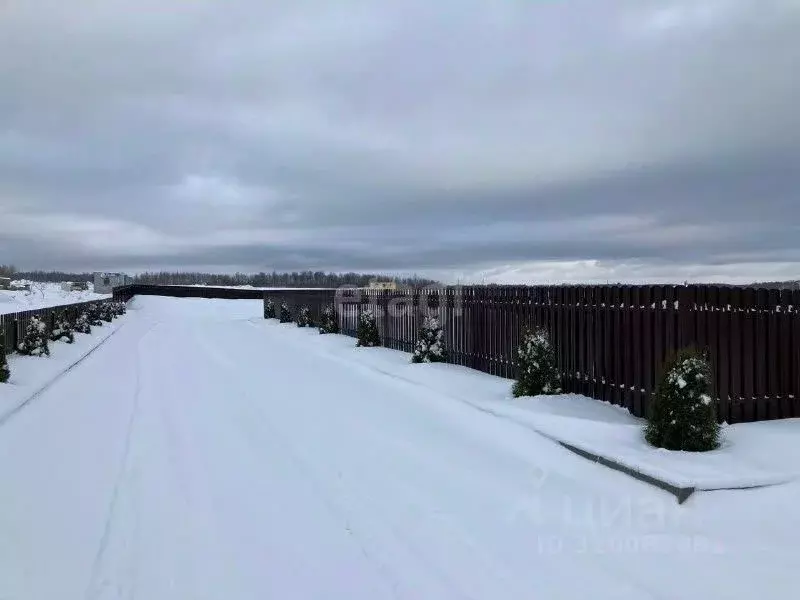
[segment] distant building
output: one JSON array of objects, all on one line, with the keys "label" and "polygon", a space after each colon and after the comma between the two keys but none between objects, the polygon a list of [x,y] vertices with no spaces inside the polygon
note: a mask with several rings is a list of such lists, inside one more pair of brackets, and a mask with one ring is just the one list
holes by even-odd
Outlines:
[{"label": "distant building", "polygon": [[128,275],[121,273],[106,273],[94,272],[94,292],[100,294],[111,294],[114,288],[131,284],[133,280]]},{"label": "distant building", "polygon": [[88,290],[88,283],[84,281],[78,282],[61,282],[61,290],[68,292],[79,291],[84,291]]},{"label": "distant building", "polygon": [[369,283],[368,287],[369,289],[386,290],[390,290],[392,291],[397,290],[397,283],[394,281],[380,281],[374,280]]}]

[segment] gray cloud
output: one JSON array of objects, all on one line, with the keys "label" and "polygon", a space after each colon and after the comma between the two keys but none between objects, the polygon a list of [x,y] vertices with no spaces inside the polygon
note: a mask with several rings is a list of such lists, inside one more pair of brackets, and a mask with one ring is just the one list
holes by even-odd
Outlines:
[{"label": "gray cloud", "polygon": [[283,5],[252,0],[173,2],[111,0],[67,6],[63,2],[10,0],[0,5],[0,261],[47,268],[353,269],[430,273],[442,277],[505,281],[572,280],[762,279],[799,276],[800,109],[796,103],[800,85],[793,73],[800,61],[800,6],[796,0],[629,0],[550,2],[469,0],[326,3],[310,0]]}]

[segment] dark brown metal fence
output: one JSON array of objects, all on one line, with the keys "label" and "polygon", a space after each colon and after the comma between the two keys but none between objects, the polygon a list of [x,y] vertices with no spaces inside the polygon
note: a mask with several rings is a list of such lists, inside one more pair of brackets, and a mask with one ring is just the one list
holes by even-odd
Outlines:
[{"label": "dark brown metal fence", "polygon": [[188,298],[204,298],[209,299],[213,298],[226,299],[249,299],[262,300],[265,292],[257,289],[245,288],[231,288],[207,286],[152,285],[148,284],[134,284],[127,286],[121,286],[113,289],[114,300],[128,300],[135,295],[149,295]]},{"label": "dark brown metal fence", "polygon": [[114,294],[125,300],[138,293],[182,296],[240,298],[272,298],[277,304],[285,300],[293,310],[302,305],[310,306],[315,319],[326,304],[336,303],[343,333],[354,336],[359,312],[368,307],[375,311],[384,346],[409,352],[415,344],[422,316],[426,311],[438,316],[444,328],[450,362],[507,378],[515,377],[514,354],[527,328],[544,327],[549,331],[563,375],[565,391],[577,393],[625,407],[638,416],[644,416],[664,362],[679,349],[693,345],[707,350],[714,370],[720,417],[730,423],[800,416],[800,290],[755,289],[721,286],[597,286],[471,287],[426,289],[419,291],[345,290],[254,290],[144,286],[128,286]]},{"label": "dark brown metal fence", "polygon": [[5,314],[0,314],[0,328],[3,334],[0,340],[6,354],[13,352],[19,344],[32,317],[37,317],[43,320],[50,330],[52,330],[56,316],[62,314],[71,319],[77,318],[82,311],[89,305],[105,302],[102,300],[91,301],[57,306]]}]

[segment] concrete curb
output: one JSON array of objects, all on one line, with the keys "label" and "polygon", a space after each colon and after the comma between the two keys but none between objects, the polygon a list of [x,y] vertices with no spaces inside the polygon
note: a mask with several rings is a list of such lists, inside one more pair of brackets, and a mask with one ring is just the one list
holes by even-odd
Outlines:
[{"label": "concrete curb", "polygon": [[696,491],[696,487],[682,487],[671,484],[652,476],[643,473],[635,469],[621,464],[602,456],[589,452],[567,443],[554,438],[550,438],[566,449],[581,457],[627,475],[635,479],[661,489],[670,493],[676,497],[679,504],[683,504]]}]

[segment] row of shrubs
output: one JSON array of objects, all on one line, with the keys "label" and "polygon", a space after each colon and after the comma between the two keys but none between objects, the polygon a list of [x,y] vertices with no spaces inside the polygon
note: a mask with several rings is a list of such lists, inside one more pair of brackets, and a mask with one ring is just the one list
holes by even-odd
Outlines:
[{"label": "row of shrubs", "polygon": [[[55,314],[52,330],[48,330],[47,324],[40,317],[32,316],[27,325],[22,339],[18,344],[15,350],[22,355],[43,357],[50,355],[49,342],[61,341],[70,344],[75,342],[75,333],[90,334],[92,327],[102,326],[104,322],[110,322],[114,319],[125,314],[127,309],[125,302],[108,301],[104,302],[88,304],[76,317],[71,318],[65,310]],[[6,357],[4,349],[0,348],[0,383],[5,383],[9,380],[11,372]],[[4,339],[4,332],[0,328],[0,340]]]},{"label": "row of shrubs", "polygon": [[[652,400],[644,433],[645,439],[653,446],[667,449],[698,452],[718,448],[720,431],[712,394],[713,374],[705,353],[689,348],[680,353],[666,364]],[[562,394],[562,389],[555,351],[546,329],[538,328],[525,333],[516,354],[518,375],[512,389],[513,397]],[[443,328],[436,317],[425,317],[411,359],[415,363],[447,362]],[[278,307],[269,299],[265,304],[265,319],[276,318],[283,323],[294,321],[300,327],[314,327],[310,307],[304,306],[299,308],[294,319],[290,307],[284,302]],[[368,307],[359,316],[357,331],[357,347],[374,347],[382,345],[375,315]],[[340,333],[335,307],[331,305],[323,308],[318,326],[320,334]]]}]

